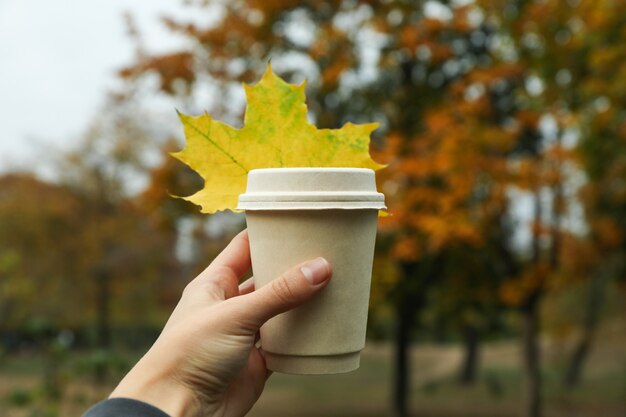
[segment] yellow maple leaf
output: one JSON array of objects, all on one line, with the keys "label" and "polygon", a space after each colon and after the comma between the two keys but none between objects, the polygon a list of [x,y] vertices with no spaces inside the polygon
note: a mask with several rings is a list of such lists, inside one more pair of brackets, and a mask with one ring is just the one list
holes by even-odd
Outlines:
[{"label": "yellow maple leaf", "polygon": [[182,151],[172,154],[198,173],[204,180],[204,188],[193,195],[183,198],[201,207],[202,213],[214,213],[221,210],[235,210],[239,194],[245,192],[248,172],[252,169],[286,167],[346,167],[378,169],[385,167],[373,160],[369,153],[370,133],[377,128],[378,123],[358,124],[347,123],[339,129],[318,129],[307,120],[307,108],[305,102],[305,83],[298,85],[289,84],[276,75],[268,64],[266,73],[256,85],[244,85],[247,101],[243,127],[239,130],[213,119],[210,115],[190,116],[178,113],[184,127],[186,146]]}]

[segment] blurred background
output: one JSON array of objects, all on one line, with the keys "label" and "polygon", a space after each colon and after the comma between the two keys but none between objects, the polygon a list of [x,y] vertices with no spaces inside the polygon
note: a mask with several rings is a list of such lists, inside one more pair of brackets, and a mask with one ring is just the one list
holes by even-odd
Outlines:
[{"label": "blurred background", "polygon": [[375,159],[389,166],[376,174],[392,215],[380,220],[366,345],[360,370],[338,376],[273,376],[250,416],[524,416],[626,416],[626,2],[619,0],[294,1],[280,0],[85,2],[66,0],[0,0],[0,258],[0,408],[2,416],[77,416],[103,398],[153,341],[186,285],[246,223],[241,214],[200,215],[198,208],[169,195],[189,195],[202,186],[201,178],[167,154],[185,145],[175,109],[188,114],[207,112],[239,128],[246,103],[241,82],[256,83],[269,60],[277,73],[294,84],[307,80],[309,118],[320,127],[336,128],[347,122],[381,122],[370,148]]}]

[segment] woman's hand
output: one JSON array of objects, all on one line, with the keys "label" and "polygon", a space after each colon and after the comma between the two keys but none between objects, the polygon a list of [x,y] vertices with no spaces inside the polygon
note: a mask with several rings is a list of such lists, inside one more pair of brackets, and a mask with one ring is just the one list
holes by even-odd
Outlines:
[{"label": "woman's hand", "polygon": [[227,247],[199,276],[187,285],[179,302],[156,342],[120,383],[110,396],[137,399],[156,406],[172,416],[241,416],[248,412],[259,397],[271,372],[266,369],[262,349],[255,347],[260,326],[269,319],[304,303],[325,287],[332,273],[330,264],[321,257],[294,267],[267,285],[255,291],[252,278],[238,286],[239,279],[250,267],[250,253],[247,231],[242,231]]}]

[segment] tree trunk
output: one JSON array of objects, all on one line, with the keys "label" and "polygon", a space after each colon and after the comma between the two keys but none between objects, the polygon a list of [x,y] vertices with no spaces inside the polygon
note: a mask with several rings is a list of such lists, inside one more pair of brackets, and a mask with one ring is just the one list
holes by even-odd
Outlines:
[{"label": "tree trunk", "polygon": [[413,323],[413,312],[409,300],[403,299],[398,304],[396,310],[396,321],[394,363],[394,371],[393,398],[392,411],[394,417],[408,417],[408,403],[410,383],[410,333]]},{"label": "tree trunk", "polygon": [[[96,304],[97,308],[96,327],[96,338],[97,348],[104,352],[110,347],[111,341],[110,308],[110,273],[104,268],[101,267],[96,269],[95,273],[96,285]],[[96,384],[102,385],[106,382],[107,374],[107,366],[106,362],[97,362],[94,368],[94,376]]]},{"label": "tree trunk", "polygon": [[97,344],[98,348],[103,349],[109,348],[111,343],[110,314],[110,279],[109,272],[103,269],[99,269],[96,273],[97,291],[96,297],[97,313]]},{"label": "tree trunk", "polygon": [[607,280],[611,275],[612,269],[610,265],[607,270],[600,271],[597,275],[592,278],[591,287],[588,292],[587,304],[581,337],[574,350],[567,368],[563,382],[565,387],[570,388],[578,386],[580,382],[585,362],[587,358],[592,346],[604,299]]},{"label": "tree trunk", "polygon": [[584,364],[591,347],[593,338],[593,330],[586,327],[583,330],[583,334],[574,350],[565,374],[564,382],[565,388],[573,388],[579,385]]},{"label": "tree trunk", "polygon": [[[522,417],[540,417],[542,413],[540,352],[539,343],[539,303],[543,288],[539,285],[529,293],[521,309],[522,333],[521,337],[522,345],[522,392]],[[540,265],[541,260],[541,249],[539,233],[534,233],[531,245],[532,254],[531,267]],[[534,224],[540,224],[542,217],[542,205],[539,191],[535,189],[534,198]],[[557,257],[550,256],[550,262],[557,261]]]},{"label": "tree trunk", "polygon": [[522,369],[523,375],[523,394],[522,417],[540,417],[542,413],[540,353],[539,340],[539,320],[538,313],[539,295],[535,294],[524,307],[522,310],[522,343],[523,365]]},{"label": "tree trunk", "polygon": [[432,284],[440,275],[444,263],[438,258],[433,258],[426,261],[422,260],[419,264],[414,262],[401,263],[400,266],[403,272],[403,284],[397,288],[395,343],[392,406],[392,417],[408,417],[408,403],[410,388],[410,333],[416,322],[417,314],[426,306],[426,293]]},{"label": "tree trunk", "polygon": [[465,325],[462,331],[464,342],[464,357],[459,376],[459,382],[462,384],[467,386],[472,385],[476,382],[477,378],[479,357],[479,333],[475,326],[471,325]]}]

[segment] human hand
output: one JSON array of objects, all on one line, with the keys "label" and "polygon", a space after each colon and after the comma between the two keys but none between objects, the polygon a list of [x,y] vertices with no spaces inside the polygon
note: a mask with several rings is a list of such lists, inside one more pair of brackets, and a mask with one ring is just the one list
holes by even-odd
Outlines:
[{"label": "human hand", "polygon": [[201,274],[187,285],[180,300],[156,342],[119,384],[109,398],[122,397],[140,400],[158,407],[173,417],[186,416],[241,416],[248,412],[259,397],[271,372],[267,370],[261,349],[255,346],[260,326],[272,317],[303,304],[327,285],[332,273],[330,264],[321,257],[294,267],[264,287],[255,290],[252,278],[238,286],[239,279],[250,267],[250,253],[247,231],[242,231]]}]

